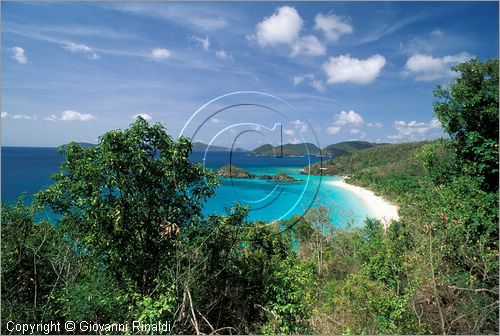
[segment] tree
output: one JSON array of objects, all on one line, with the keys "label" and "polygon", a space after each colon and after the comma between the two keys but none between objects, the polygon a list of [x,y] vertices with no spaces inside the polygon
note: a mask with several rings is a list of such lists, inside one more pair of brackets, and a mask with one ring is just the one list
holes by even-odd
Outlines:
[{"label": "tree", "polygon": [[34,223],[33,219],[34,213],[33,207],[23,206],[24,198],[20,197],[17,203],[12,206],[2,204],[1,220],[2,226],[1,238],[2,266],[2,329],[5,330],[5,323],[10,320],[19,323],[29,323],[42,320],[57,320],[59,317],[57,312],[59,308],[54,297],[55,293],[62,288],[68,279],[78,273],[79,264],[75,258],[70,246],[51,224],[45,221]]},{"label": "tree", "polygon": [[477,60],[473,60],[452,67],[460,76],[447,88],[438,86],[434,93],[437,100],[434,105],[434,112],[445,130],[454,141],[457,168],[468,175],[477,177],[485,190],[498,191],[498,148],[499,88],[499,65],[498,60],[492,60],[482,63]]},{"label": "tree", "polygon": [[55,183],[37,194],[37,202],[48,207],[59,216],[58,223],[78,252],[92,261],[97,269],[105,269],[122,289],[144,295],[152,293],[172,263],[171,257],[175,240],[171,238],[187,227],[197,224],[200,219],[203,202],[213,194],[217,181],[212,173],[189,161],[188,156],[191,151],[191,145],[188,139],[182,137],[175,141],[167,134],[163,126],[159,124],[151,126],[142,118],[138,118],[129,129],[108,132],[99,138],[99,142],[95,147],[83,148],[74,142],[64,147],[66,158],[59,173],[53,176]]}]

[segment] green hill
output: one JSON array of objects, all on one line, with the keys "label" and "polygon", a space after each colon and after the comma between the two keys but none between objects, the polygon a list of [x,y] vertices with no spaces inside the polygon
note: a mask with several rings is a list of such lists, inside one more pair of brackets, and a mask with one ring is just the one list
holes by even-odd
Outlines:
[{"label": "green hill", "polygon": [[303,143],[299,144],[284,144],[282,152],[280,146],[273,146],[269,144],[263,145],[251,151],[249,155],[262,156],[275,156],[283,154],[283,156],[303,156],[308,154],[311,155],[319,155],[320,150],[317,146],[311,143]]},{"label": "green hill", "polygon": [[[345,175],[358,174],[369,171],[372,172],[376,171],[380,174],[384,174],[395,171],[412,171],[413,174],[419,174],[422,170],[421,165],[416,158],[416,152],[420,150],[424,145],[430,143],[429,141],[416,142],[399,144],[389,144],[382,146],[378,146],[358,151],[358,152],[345,155],[339,158],[318,163],[311,166],[311,174],[318,175]],[[304,173],[309,172],[306,166]]]},{"label": "green hill", "polygon": [[322,156],[330,156],[337,157],[356,152],[361,150],[383,145],[388,145],[385,143],[380,144],[376,143],[372,143],[365,141],[347,141],[333,144],[332,144],[322,149]]},{"label": "green hill", "polygon": [[[326,147],[321,150],[321,156],[339,157],[348,154],[354,153],[361,150],[383,145],[388,145],[385,143],[381,144],[364,141],[346,141],[326,146]],[[307,155],[306,144],[310,155],[320,155],[320,151],[318,147],[310,142],[305,144],[287,144],[283,146],[283,156],[302,156]],[[280,146],[273,146],[269,144],[266,144],[252,150],[250,154],[260,156],[272,156],[281,155]]]}]

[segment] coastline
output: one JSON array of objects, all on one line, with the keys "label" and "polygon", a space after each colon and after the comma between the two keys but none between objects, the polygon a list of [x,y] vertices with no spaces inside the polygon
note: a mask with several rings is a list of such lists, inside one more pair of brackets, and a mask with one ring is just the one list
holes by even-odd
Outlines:
[{"label": "coastline", "polygon": [[391,203],[385,199],[381,197],[376,195],[371,191],[367,189],[346,183],[345,181],[345,177],[341,177],[341,179],[337,181],[332,181],[326,182],[327,184],[345,189],[351,192],[356,196],[369,207],[370,211],[376,219],[380,220],[383,224],[385,229],[387,229],[391,222],[394,221],[399,220],[399,207]]}]

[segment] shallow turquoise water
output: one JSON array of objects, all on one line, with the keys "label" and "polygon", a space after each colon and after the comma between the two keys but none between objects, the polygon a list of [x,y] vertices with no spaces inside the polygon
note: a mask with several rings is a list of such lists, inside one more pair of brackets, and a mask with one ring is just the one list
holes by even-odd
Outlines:
[{"label": "shallow turquoise water", "polygon": [[237,201],[250,207],[249,217],[253,220],[275,221],[281,219],[288,219],[296,215],[303,215],[310,207],[327,206],[331,211],[333,224],[338,227],[344,227],[350,224],[356,226],[361,225],[365,218],[372,215],[368,207],[353,194],[345,189],[330,185],[327,182],[340,179],[340,177],[325,177],[300,175],[301,168],[272,166],[274,167],[242,167],[256,175],[267,174],[272,175],[282,172],[304,181],[299,182],[281,183],[259,180],[235,179],[221,179],[222,184],[218,189],[215,197],[208,202],[206,208],[207,212],[223,213],[225,208]]},{"label": "shallow turquoise water", "polygon": [[[209,200],[204,209],[204,214],[219,213],[225,213],[225,208],[231,206],[236,202],[250,206],[249,220],[263,220],[268,222],[281,219],[288,219],[296,215],[302,215],[311,207],[322,205],[326,206],[332,210],[332,224],[341,227],[350,224],[361,225],[365,217],[371,215],[366,205],[350,192],[327,184],[339,177],[322,177],[301,175],[300,172],[303,167],[320,160],[314,157],[288,158],[251,157],[244,153],[212,152],[207,155],[201,152],[193,152],[190,158],[194,162],[205,163],[206,168],[216,169],[225,164],[231,163],[257,175],[264,174],[274,175],[280,172],[288,174],[304,181],[289,183],[278,183],[263,180],[225,179],[221,180],[222,185],[217,189],[215,197]],[[1,183],[2,201],[14,202],[21,193],[26,193],[26,201],[29,201],[34,193],[48,186],[51,182],[50,176],[58,171],[64,157],[58,154],[55,148],[38,148],[2,147],[2,158],[1,162],[2,172]]]}]

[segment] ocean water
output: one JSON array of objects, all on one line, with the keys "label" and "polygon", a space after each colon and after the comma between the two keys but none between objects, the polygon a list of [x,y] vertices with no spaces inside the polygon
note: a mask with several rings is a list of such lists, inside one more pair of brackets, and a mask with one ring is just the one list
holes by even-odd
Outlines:
[{"label": "ocean water", "polygon": [[[269,222],[282,219],[288,219],[296,215],[303,215],[310,207],[327,206],[331,212],[332,223],[339,228],[348,225],[361,225],[364,219],[372,215],[367,205],[349,191],[330,185],[326,182],[340,178],[302,175],[300,173],[303,167],[319,161],[317,157],[277,158],[249,156],[245,153],[213,152],[194,152],[191,156],[192,162],[200,162],[207,168],[216,169],[229,163],[242,168],[256,175],[285,173],[301,181],[298,182],[280,183],[265,180],[251,179],[220,179],[221,185],[217,188],[216,195],[205,204],[204,214],[221,214],[236,202],[249,206],[249,219]],[[1,147],[1,200],[10,203],[15,201],[21,193],[26,193],[26,200],[30,201],[35,193],[51,184],[51,175],[57,172],[64,159],[55,148]]]}]

